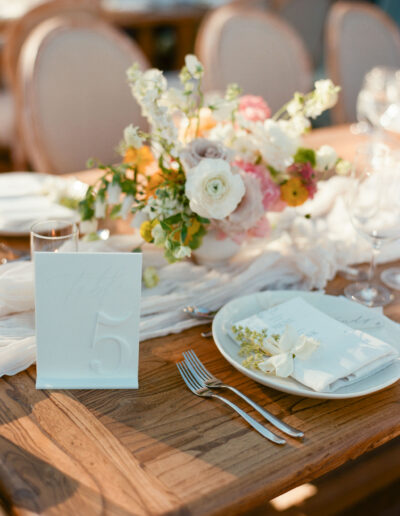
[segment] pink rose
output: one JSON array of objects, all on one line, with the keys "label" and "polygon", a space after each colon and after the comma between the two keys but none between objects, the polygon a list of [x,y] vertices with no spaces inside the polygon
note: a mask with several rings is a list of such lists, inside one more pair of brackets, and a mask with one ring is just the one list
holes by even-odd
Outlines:
[{"label": "pink rose", "polygon": [[240,243],[247,237],[247,232],[256,226],[260,219],[264,214],[263,200],[259,182],[255,176],[250,174],[246,174],[242,172],[241,174],[245,187],[245,193],[237,208],[227,217],[221,220],[215,222],[217,230],[220,236],[226,235]]},{"label": "pink rose", "polygon": [[239,111],[247,120],[254,121],[263,121],[271,116],[271,111],[269,107],[262,97],[258,96],[250,95],[245,95],[240,98],[239,103]]},{"label": "pink rose", "polygon": [[234,163],[247,173],[254,175],[258,178],[263,198],[263,205],[265,210],[278,212],[283,210],[286,206],[286,204],[280,200],[280,188],[271,178],[269,171],[263,165],[254,165],[254,164],[242,161],[238,161]]}]

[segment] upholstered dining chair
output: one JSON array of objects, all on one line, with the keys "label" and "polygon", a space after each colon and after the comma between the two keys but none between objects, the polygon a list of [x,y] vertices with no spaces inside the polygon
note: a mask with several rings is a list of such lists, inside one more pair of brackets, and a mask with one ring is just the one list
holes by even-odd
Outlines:
[{"label": "upholstered dining chair", "polygon": [[239,5],[231,4],[212,11],[205,19],[200,28],[196,43],[196,53],[205,66],[204,86],[206,90],[223,90],[229,82],[237,82],[246,94],[260,95],[267,101],[273,111],[279,109],[296,91],[305,92],[311,88],[311,66],[309,56],[302,41],[295,31],[286,23],[273,14],[255,9],[248,9]]},{"label": "upholstered dining chair", "polygon": [[0,126],[0,146],[3,141],[11,150],[13,167],[19,171],[27,166],[24,150],[21,140],[21,136],[18,132],[19,128],[16,120],[20,118],[19,107],[16,101],[16,77],[21,50],[26,39],[36,26],[45,20],[57,16],[74,16],[78,17],[90,14],[98,17],[100,13],[100,0],[44,0],[39,3],[35,3],[25,14],[17,18],[7,25],[4,36],[4,46],[2,50],[2,65],[6,87],[0,94],[0,117],[6,116],[7,123]]},{"label": "upholstered dining chair", "polygon": [[342,2],[337,2],[332,7],[328,17],[326,29],[326,67],[328,75],[335,83],[341,85],[342,91],[337,104],[332,110],[332,117],[335,123],[351,122],[356,120],[356,107],[357,97],[362,85],[365,74],[375,66],[384,66],[400,68],[400,32],[395,23],[379,8],[370,4]]},{"label": "upholstered dining chair", "polygon": [[126,80],[126,69],[135,61],[144,69],[148,67],[147,60],[133,41],[100,19],[82,16],[76,19],[57,17],[43,22],[28,37],[23,47],[17,75],[17,95],[22,108],[20,124],[22,136],[29,161],[35,170],[48,173],[64,173],[83,169],[88,158],[93,157],[109,164],[119,159],[114,149],[121,139],[124,127],[130,123],[146,127],[138,105],[133,98]]}]

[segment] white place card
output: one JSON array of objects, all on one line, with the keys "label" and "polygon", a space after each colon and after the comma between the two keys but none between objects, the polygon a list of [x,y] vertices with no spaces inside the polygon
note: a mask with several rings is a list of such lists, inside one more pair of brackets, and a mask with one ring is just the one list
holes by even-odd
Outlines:
[{"label": "white place card", "polygon": [[138,388],[139,317],[140,313],[142,253],[45,253],[39,252],[34,255],[35,277],[37,363],[37,374],[36,389],[82,388]]}]

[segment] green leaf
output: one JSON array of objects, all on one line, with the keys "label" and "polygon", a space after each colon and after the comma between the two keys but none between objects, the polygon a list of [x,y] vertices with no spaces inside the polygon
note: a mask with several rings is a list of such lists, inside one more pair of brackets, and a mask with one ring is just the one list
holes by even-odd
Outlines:
[{"label": "green leaf", "polygon": [[208,218],[202,217],[198,215],[197,214],[197,219],[200,223],[205,224],[210,224],[210,220]]},{"label": "green leaf", "polygon": [[179,213],[164,219],[164,223],[165,222],[171,225],[176,223],[181,222],[182,218],[182,214],[180,213]]},{"label": "green leaf", "polygon": [[110,216],[113,220],[114,219],[118,218],[121,207],[121,203],[118,204],[113,206],[110,212]]},{"label": "green leaf", "polygon": [[188,229],[186,225],[183,225],[181,232],[181,242],[184,243],[186,239],[188,231]]},{"label": "green leaf", "polygon": [[267,167],[270,172],[271,176],[273,177],[277,177],[279,175],[279,171],[278,171],[273,167],[270,165],[267,166]]},{"label": "green leaf", "polygon": [[300,147],[294,156],[294,159],[295,163],[310,163],[314,168],[316,164],[316,157],[315,152],[313,149],[309,149]]}]

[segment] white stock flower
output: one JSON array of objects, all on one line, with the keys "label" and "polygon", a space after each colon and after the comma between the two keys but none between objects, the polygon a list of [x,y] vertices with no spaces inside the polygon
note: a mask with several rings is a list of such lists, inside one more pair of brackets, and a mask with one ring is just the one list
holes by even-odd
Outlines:
[{"label": "white stock flower", "polygon": [[124,220],[130,212],[134,202],[134,196],[132,195],[126,195],[124,199],[123,200],[119,214]]},{"label": "white stock flower", "polygon": [[340,88],[334,85],[330,79],[315,81],[315,88],[313,94],[306,102],[304,112],[306,116],[314,119],[320,115],[324,111],[334,106],[337,101]]},{"label": "white stock flower", "polygon": [[179,246],[178,248],[174,250],[173,254],[175,258],[179,260],[184,258],[186,257],[190,257],[191,255],[191,248],[187,246]]},{"label": "white stock flower", "polygon": [[255,124],[253,132],[258,144],[260,152],[265,162],[277,170],[282,171],[293,162],[293,156],[300,144],[298,139],[292,135],[286,123],[282,123],[269,119],[262,124]]},{"label": "white stock flower", "polygon": [[120,200],[120,197],[122,192],[121,188],[119,184],[114,184],[110,183],[107,187],[108,201],[109,204],[118,204]]},{"label": "white stock flower", "polygon": [[102,200],[100,198],[96,198],[95,203],[95,217],[98,218],[104,218],[106,214],[106,203]]},{"label": "white stock flower", "polygon": [[139,129],[138,127],[134,127],[132,123],[124,129],[124,142],[127,148],[128,147],[132,147],[138,149],[143,146],[143,140],[140,136],[139,133]]},{"label": "white stock flower", "polygon": [[245,187],[242,179],[239,174],[233,174],[230,165],[225,160],[219,159],[209,159],[205,158],[197,166],[191,169],[187,175],[185,190],[186,195],[190,201],[190,206],[191,210],[201,216],[220,220],[226,217],[235,210],[242,198],[245,192]]},{"label": "white stock flower", "polygon": [[228,100],[221,98],[216,100],[213,104],[209,106],[212,112],[212,115],[215,120],[222,122],[230,121],[234,112],[238,107],[238,100]]},{"label": "white stock flower", "polygon": [[88,234],[93,233],[97,231],[98,223],[99,222],[95,219],[90,220],[81,221],[80,224],[80,232],[83,234]]},{"label": "white stock flower", "polygon": [[311,128],[311,124],[308,118],[302,114],[298,113],[289,120],[279,122],[282,124],[287,124],[287,130],[293,137],[297,137],[303,134]]},{"label": "white stock flower", "polygon": [[163,95],[160,101],[160,105],[166,107],[170,112],[174,112],[177,110],[181,110],[185,111],[187,108],[187,103],[188,97],[184,94],[182,90],[175,88],[169,88]]},{"label": "white stock flower", "polygon": [[204,70],[203,66],[196,56],[192,54],[188,54],[185,58],[185,64],[187,69],[191,75],[193,77],[196,79],[200,79],[202,76]]},{"label": "white stock flower", "polygon": [[338,159],[338,156],[334,148],[328,145],[324,145],[316,151],[316,167],[315,167],[317,171],[322,172],[334,169]]}]

